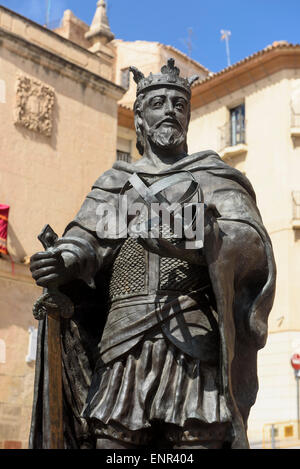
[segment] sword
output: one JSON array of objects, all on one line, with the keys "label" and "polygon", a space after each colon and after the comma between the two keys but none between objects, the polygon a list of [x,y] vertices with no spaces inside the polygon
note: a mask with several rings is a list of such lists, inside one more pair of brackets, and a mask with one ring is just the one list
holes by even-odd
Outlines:
[{"label": "sword", "polygon": [[[44,288],[43,294],[35,303],[33,309],[33,315],[38,320],[44,319],[46,323],[46,338],[48,346],[45,349],[45,373],[44,380],[45,390],[43,398],[45,399],[45,418],[43,426],[44,434],[44,442],[45,449],[64,449],[63,423],[62,373],[61,338],[61,327],[60,320],[61,316],[69,319],[73,314],[74,310],[74,306],[70,299],[59,291],[56,287]],[[46,251],[53,251],[58,237],[50,226],[46,225],[38,237]]]}]

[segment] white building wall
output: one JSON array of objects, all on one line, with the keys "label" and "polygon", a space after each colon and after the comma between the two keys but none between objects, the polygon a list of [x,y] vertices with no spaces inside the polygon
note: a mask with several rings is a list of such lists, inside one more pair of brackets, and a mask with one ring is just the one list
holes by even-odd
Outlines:
[{"label": "white building wall", "polygon": [[220,139],[221,129],[229,118],[229,109],[245,101],[246,131],[246,151],[226,160],[229,164],[246,173],[253,186],[257,196],[257,203],[265,225],[271,237],[277,266],[277,287],[274,305],[269,318],[269,335],[266,347],[258,353],[258,364],[259,390],[256,402],[250,413],[248,433],[250,441],[262,442],[264,425],[297,419],[296,398],[296,385],[290,359],[300,338],[300,304],[299,300],[300,256],[300,231],[292,230],[292,199],[291,194],[293,190],[300,190],[300,136],[296,139],[291,137],[291,96],[300,86],[300,71],[284,70],[193,111],[192,113],[188,138],[189,153],[209,149],[219,152],[221,148]]}]

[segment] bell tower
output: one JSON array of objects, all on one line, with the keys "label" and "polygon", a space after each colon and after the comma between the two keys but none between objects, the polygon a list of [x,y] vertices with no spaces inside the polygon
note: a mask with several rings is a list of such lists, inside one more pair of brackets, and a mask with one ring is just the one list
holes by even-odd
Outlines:
[{"label": "bell tower", "polygon": [[114,56],[114,49],[110,43],[115,37],[110,28],[110,27],[107,15],[107,8],[105,0],[99,0],[97,3],[96,11],[89,30],[85,34],[85,38],[90,44],[89,50],[99,56],[106,65],[108,67],[113,68]]}]

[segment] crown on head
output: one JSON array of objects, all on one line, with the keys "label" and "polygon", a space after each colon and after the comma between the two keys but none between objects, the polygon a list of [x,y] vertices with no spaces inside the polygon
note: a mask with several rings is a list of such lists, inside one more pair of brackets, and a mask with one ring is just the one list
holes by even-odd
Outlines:
[{"label": "crown on head", "polygon": [[194,75],[189,78],[184,78],[179,76],[180,72],[179,68],[175,66],[175,61],[173,58],[169,58],[166,65],[161,68],[161,73],[153,75],[151,71],[150,76],[145,77],[143,73],[136,68],[137,67],[131,66],[129,69],[133,74],[134,81],[137,83],[137,95],[143,92],[155,87],[170,86],[178,88],[185,91],[189,96],[191,93],[191,86],[199,77],[198,75]]}]

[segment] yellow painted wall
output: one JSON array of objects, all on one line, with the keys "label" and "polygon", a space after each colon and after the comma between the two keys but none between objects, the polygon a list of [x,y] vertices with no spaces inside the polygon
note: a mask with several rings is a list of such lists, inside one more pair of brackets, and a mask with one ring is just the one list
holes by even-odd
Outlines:
[{"label": "yellow painted wall", "polygon": [[[8,239],[8,250],[14,261],[14,271],[9,256],[0,258],[0,371],[0,448],[27,448],[32,405],[34,362],[26,362],[29,342],[29,328],[37,328],[38,324],[32,314],[32,306],[43,291],[34,284],[29,271],[28,258],[35,252],[43,249],[36,237],[47,222],[60,235],[77,212],[95,180],[116,161],[117,121],[117,102],[123,94],[122,90],[98,75],[102,69],[102,63],[98,57],[39,26],[0,7],[0,122],[1,134],[0,157],[0,203],[10,205]],[[17,79],[18,74],[38,81],[54,90],[53,125],[51,137],[14,123]],[[11,34],[17,35],[17,40],[12,40]]]}]

